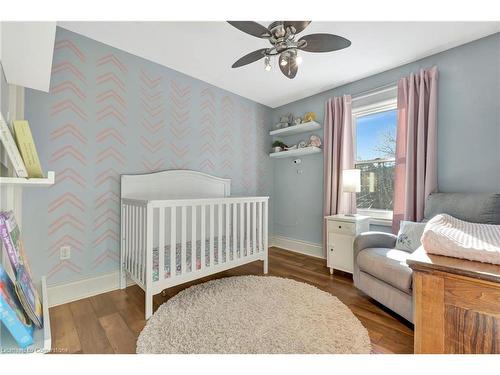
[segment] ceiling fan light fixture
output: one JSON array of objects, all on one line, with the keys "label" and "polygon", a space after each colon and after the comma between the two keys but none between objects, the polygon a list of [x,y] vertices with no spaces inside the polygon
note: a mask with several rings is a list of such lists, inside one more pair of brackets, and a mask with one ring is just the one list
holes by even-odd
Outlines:
[{"label": "ceiling fan light fixture", "polygon": [[268,56],[266,56],[264,60],[265,68],[266,71],[270,71],[272,68],[270,61],[270,57]]},{"label": "ceiling fan light fixture", "polygon": [[267,39],[271,46],[270,48],[264,48],[252,52],[242,57],[233,64],[231,68],[238,68],[264,58],[265,70],[269,72],[272,68],[270,57],[279,55],[278,59],[277,66],[286,77],[290,79],[294,79],[298,71],[298,67],[302,62],[302,57],[298,55],[299,51],[313,52],[317,53],[322,52],[331,52],[340,50],[348,47],[352,44],[348,39],[334,34],[320,33],[305,35],[296,40],[297,34],[302,32],[312,21],[276,21],[271,23],[267,28],[253,21],[227,21],[234,27],[247,34],[263,39]]}]

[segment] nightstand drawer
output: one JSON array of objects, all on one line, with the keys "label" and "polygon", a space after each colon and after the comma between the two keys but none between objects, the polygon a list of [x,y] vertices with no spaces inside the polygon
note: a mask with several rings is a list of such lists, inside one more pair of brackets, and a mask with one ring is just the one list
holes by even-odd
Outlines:
[{"label": "nightstand drawer", "polygon": [[329,233],[334,232],[332,233],[348,234],[352,235],[356,234],[356,225],[355,223],[351,223],[338,221],[330,221],[328,224],[328,231]]}]

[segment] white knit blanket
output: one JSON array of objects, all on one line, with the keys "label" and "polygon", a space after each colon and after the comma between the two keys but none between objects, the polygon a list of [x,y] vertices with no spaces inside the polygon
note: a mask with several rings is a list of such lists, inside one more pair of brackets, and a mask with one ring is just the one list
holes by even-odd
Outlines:
[{"label": "white knit blanket", "polygon": [[472,223],[460,220],[447,214],[438,214],[426,224],[421,240],[421,242],[426,252],[433,254],[443,255],[453,257],[500,265],[500,225],[496,225]]}]

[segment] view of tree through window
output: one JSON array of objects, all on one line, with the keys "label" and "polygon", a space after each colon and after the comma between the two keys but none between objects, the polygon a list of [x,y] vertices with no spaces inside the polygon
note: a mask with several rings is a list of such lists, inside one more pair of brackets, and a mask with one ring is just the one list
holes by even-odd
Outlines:
[{"label": "view of tree through window", "polygon": [[362,209],[383,210],[392,211],[393,206],[394,179],[396,132],[397,110],[390,110],[357,117],[356,122],[356,168],[361,169],[361,192],[357,194],[357,208]]}]

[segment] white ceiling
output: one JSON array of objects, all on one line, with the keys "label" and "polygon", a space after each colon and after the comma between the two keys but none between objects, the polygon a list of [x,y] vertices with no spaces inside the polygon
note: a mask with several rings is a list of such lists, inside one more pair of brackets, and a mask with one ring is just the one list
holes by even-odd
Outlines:
[{"label": "white ceiling", "polygon": [[[331,33],[343,36],[352,41],[351,47],[340,51],[328,53],[303,53],[303,62],[295,79],[290,80],[283,75],[275,65],[271,72],[265,72],[262,60],[238,69],[231,69],[232,63],[245,54],[268,46],[268,41],[247,35],[223,21],[217,22],[58,22],[62,27],[176,70],[273,108],[422,58],[500,31],[500,22],[312,22],[300,35],[312,33]],[[262,22],[266,27],[270,22]]]}]

